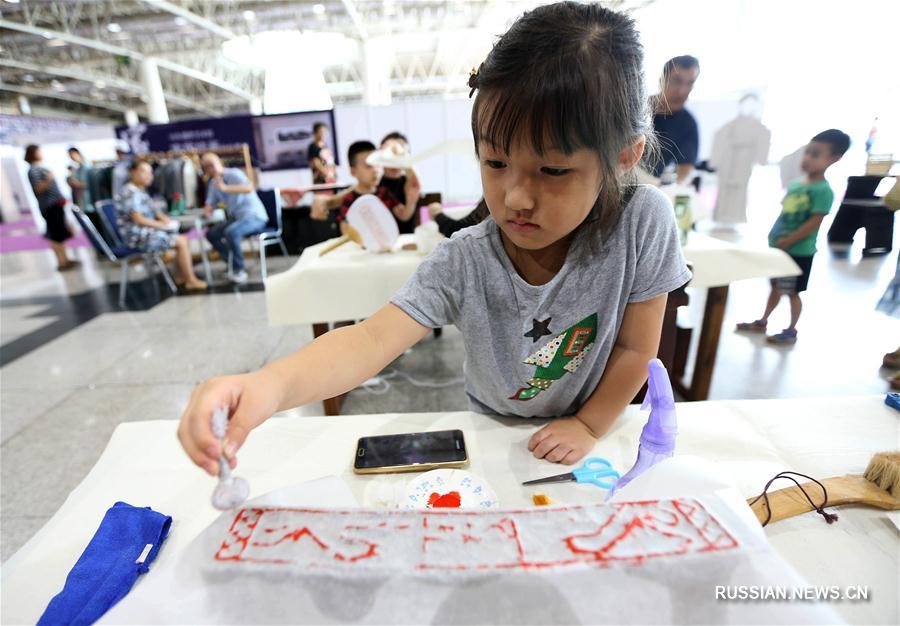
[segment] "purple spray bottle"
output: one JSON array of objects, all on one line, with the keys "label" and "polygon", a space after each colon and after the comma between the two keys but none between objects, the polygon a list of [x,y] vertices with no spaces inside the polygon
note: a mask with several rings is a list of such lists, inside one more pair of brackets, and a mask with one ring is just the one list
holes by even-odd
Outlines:
[{"label": "purple spray bottle", "polygon": [[620,489],[658,462],[674,454],[677,429],[674,396],[666,368],[659,359],[653,359],[648,364],[649,376],[647,393],[641,408],[650,407],[650,415],[641,433],[637,460],[633,466],[614,486],[608,493],[607,500]]}]

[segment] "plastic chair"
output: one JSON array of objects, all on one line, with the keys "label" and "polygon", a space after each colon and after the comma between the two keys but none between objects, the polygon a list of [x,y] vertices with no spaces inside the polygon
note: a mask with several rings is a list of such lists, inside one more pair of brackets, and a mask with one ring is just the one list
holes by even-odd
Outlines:
[{"label": "plastic chair", "polygon": [[[91,221],[79,207],[73,206],[72,211],[84,232],[95,249],[113,263],[119,263],[121,270],[121,277],[119,291],[119,306],[125,308],[126,294],[128,282],[128,270],[131,260],[142,255],[148,274],[151,274],[151,262],[158,267],[172,293],[176,293],[177,289],[159,253],[146,253],[140,250],[122,245],[111,247],[99,233]],[[111,231],[122,239],[117,227]],[[106,215],[105,210],[101,214]]]},{"label": "plastic chair", "polygon": [[257,190],[257,194],[265,207],[268,217],[268,222],[265,228],[258,235],[261,270],[263,281],[267,279],[266,251],[267,247],[275,244],[279,245],[283,255],[288,257],[288,252],[283,240],[282,206],[280,192],[277,188],[269,190]]},{"label": "plastic chair", "polygon": [[97,211],[113,239],[110,243],[113,246],[124,246],[124,239],[118,227],[118,217],[115,202],[111,200],[101,200],[94,203]]},{"label": "plastic chair", "polygon": [[[261,274],[264,282],[267,276],[266,248],[272,245],[279,245],[283,255],[288,257],[288,252],[282,237],[283,230],[281,197],[278,188],[268,190],[257,190],[256,192],[266,210],[268,221],[266,225],[261,231],[247,235],[247,237],[257,237],[259,250]],[[228,259],[228,269],[232,268],[233,255],[229,252]]]}]

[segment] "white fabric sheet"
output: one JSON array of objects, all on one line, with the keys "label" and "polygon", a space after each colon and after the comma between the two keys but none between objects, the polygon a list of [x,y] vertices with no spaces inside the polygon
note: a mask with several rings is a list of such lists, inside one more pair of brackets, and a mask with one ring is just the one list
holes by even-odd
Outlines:
[{"label": "white fabric sheet", "polygon": [[[775,554],[742,499],[724,492],[659,501],[489,512],[287,508],[254,504],[216,519],[187,549],[103,618],[102,623],[365,623],[369,624],[568,623],[840,623],[840,618],[825,604],[714,602],[716,585],[803,586],[803,581]],[[600,599],[597,589],[608,591]]]}]

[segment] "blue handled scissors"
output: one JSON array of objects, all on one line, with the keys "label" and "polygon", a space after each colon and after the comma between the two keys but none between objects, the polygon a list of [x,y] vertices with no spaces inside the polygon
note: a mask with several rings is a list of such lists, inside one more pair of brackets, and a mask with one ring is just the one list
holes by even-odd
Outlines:
[{"label": "blue handled scissors", "polygon": [[[529,481],[522,483],[524,485],[533,485],[562,482],[588,482],[604,489],[612,488],[621,475],[612,468],[610,462],[605,459],[597,457],[591,457],[586,459],[583,465],[571,472]],[[611,476],[612,480],[600,480]]]}]

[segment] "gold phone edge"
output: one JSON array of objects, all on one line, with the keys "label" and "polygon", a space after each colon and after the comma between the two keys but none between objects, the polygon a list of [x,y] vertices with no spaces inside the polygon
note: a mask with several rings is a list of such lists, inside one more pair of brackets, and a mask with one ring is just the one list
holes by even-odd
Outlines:
[{"label": "gold phone edge", "polygon": [[468,465],[468,457],[459,461],[455,461],[436,463],[390,466],[371,468],[357,468],[354,463],[353,472],[357,474],[405,473],[423,472],[435,469],[448,468],[458,469]]}]

